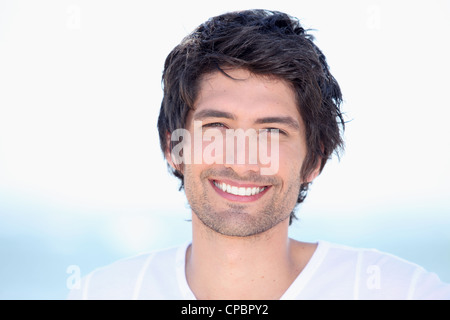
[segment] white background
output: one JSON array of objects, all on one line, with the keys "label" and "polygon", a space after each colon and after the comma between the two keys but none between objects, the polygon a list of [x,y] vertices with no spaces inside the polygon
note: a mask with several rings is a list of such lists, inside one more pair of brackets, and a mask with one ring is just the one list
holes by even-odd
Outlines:
[{"label": "white background", "polygon": [[190,212],[183,193],[178,191],[178,180],[168,175],[159,147],[156,125],[162,94],[161,75],[165,57],[180,40],[207,18],[227,11],[254,8],[281,10],[299,18],[304,26],[311,29],[341,86],[345,101],[343,108],[347,118],[346,150],[340,161],[333,159],[315,182],[291,229],[292,236],[300,240],[313,241],[321,239],[357,246],[378,248],[419,264],[450,282],[450,190],[449,61],[450,1],[445,1],[190,1],[62,1],[0,0],[0,299],[64,299],[67,293],[68,266],[77,266],[83,275],[95,268],[141,251],[163,248],[190,240]]}]

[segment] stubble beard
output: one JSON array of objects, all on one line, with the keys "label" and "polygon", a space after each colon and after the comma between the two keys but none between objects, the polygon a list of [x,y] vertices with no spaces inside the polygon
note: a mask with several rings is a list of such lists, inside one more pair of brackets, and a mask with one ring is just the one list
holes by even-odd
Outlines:
[{"label": "stubble beard", "polygon": [[[200,189],[190,182],[195,180],[189,180],[189,173],[185,174],[185,191],[192,211],[201,222],[210,230],[225,236],[236,237],[253,237],[264,233],[289,218],[291,213],[294,209],[300,187],[300,178],[289,180],[285,193],[278,193],[278,189],[281,185],[279,179],[275,178],[271,179],[267,177],[261,178],[254,176],[252,181],[258,182],[270,180],[273,190],[267,190],[271,192],[256,201],[264,201],[265,205],[260,208],[257,208],[257,212],[250,212],[248,207],[253,207],[255,204],[227,202],[224,208],[218,209],[211,200],[208,189],[210,183],[207,178],[211,172],[208,171],[201,174],[201,179],[202,189]],[[228,175],[224,175],[225,171],[221,170],[220,177],[227,177],[236,179],[236,175],[228,170]],[[262,199],[268,196],[272,199]],[[200,194],[198,190],[202,191]]]}]

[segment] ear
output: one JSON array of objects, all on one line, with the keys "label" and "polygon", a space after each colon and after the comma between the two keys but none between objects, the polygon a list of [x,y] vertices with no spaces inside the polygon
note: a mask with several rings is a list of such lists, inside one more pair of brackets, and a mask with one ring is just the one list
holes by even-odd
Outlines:
[{"label": "ear", "polygon": [[322,159],[320,159],[317,164],[315,169],[309,174],[307,178],[307,182],[311,183],[319,175],[321,171],[322,161]]},{"label": "ear", "polygon": [[174,163],[172,158],[171,149],[171,135],[167,130],[166,135],[166,146],[164,154],[165,158],[168,163],[174,170],[178,170],[178,169]]}]

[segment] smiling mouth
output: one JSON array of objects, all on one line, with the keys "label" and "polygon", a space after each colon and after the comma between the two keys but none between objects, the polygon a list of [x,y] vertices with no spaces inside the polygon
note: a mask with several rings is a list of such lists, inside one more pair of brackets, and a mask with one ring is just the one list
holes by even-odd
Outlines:
[{"label": "smiling mouth", "polygon": [[216,191],[222,196],[229,200],[236,201],[253,201],[259,199],[271,186],[258,186],[249,184],[245,185],[235,185],[227,183],[223,181],[215,180],[210,180],[211,184]]}]

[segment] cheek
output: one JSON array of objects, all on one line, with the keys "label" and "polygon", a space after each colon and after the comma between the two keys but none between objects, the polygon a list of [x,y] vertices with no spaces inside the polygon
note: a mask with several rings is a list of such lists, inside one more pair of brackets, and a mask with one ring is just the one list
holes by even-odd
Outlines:
[{"label": "cheek", "polygon": [[285,196],[284,200],[286,205],[294,207],[297,202],[302,182],[301,173],[301,169],[304,157],[304,154],[298,150],[290,150],[285,152],[282,157],[283,161],[280,165],[280,174],[283,178],[283,187],[282,192]]},{"label": "cheek", "polygon": [[185,165],[184,176],[184,191],[188,199],[194,199],[203,193],[202,188],[202,186],[199,180],[199,172],[197,166],[198,165],[194,165],[190,164],[192,165]]},{"label": "cheek", "polygon": [[280,158],[284,165],[292,170],[294,170],[300,173],[301,167],[306,155],[306,153],[303,145],[299,144],[291,144],[280,147]]},{"label": "cheek", "polygon": [[182,147],[184,156],[183,159],[184,163],[197,165],[224,164],[225,144],[226,146],[224,130],[212,129],[203,130],[200,123],[196,122],[193,127],[188,130],[185,130],[186,136],[185,142]]},{"label": "cheek", "polygon": [[305,154],[304,150],[301,145],[297,144],[290,144],[288,145],[281,145],[279,153],[279,160],[280,162],[278,175],[282,178],[284,186],[283,187],[290,192],[297,193],[299,189],[302,182],[301,177],[301,170]]},{"label": "cheek", "polygon": [[202,163],[207,165],[216,164],[221,164],[225,163],[226,159],[226,143],[224,130],[213,129],[209,129],[203,132],[202,147],[198,149],[198,152],[201,152]]}]

